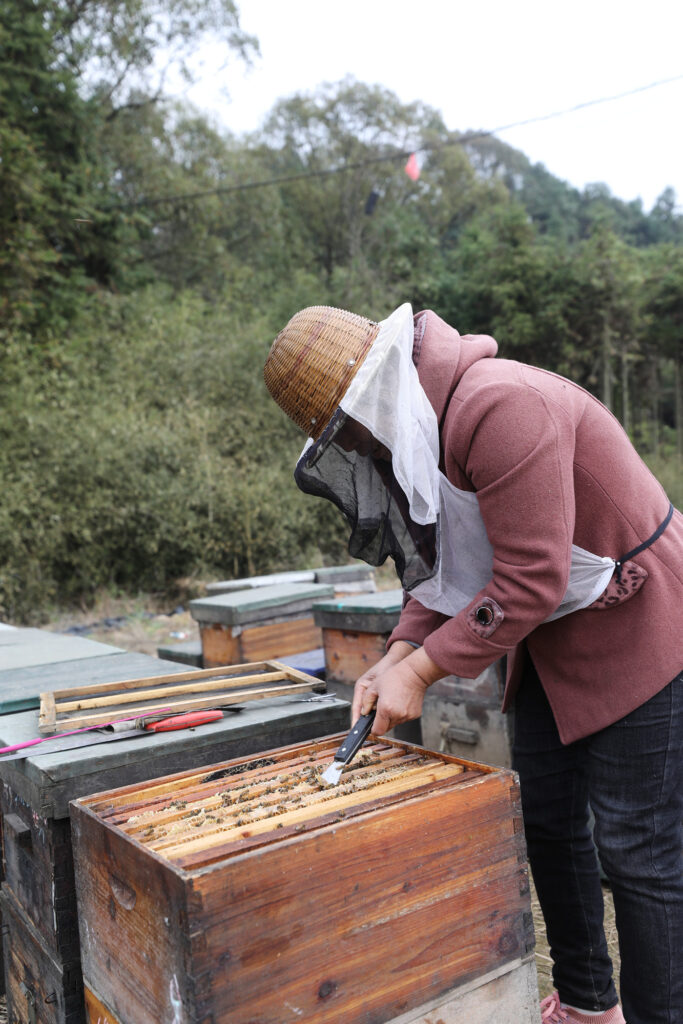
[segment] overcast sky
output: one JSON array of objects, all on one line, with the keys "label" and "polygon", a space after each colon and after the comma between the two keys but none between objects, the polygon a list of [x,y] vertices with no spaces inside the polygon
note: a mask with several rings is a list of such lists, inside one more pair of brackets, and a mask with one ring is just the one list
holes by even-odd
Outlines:
[{"label": "overcast sky", "polygon": [[201,82],[184,96],[222,125],[239,134],[257,129],[276,100],[351,75],[360,82],[383,85],[405,102],[420,100],[440,110],[449,130],[488,129],[547,114],[677,76],[679,81],[540,123],[498,132],[499,137],[577,188],[599,180],[624,201],[640,197],[648,210],[667,185],[676,189],[679,211],[683,203],[683,3],[679,0],[576,0],[571,4],[542,0],[412,0],[237,0],[243,28],[258,38],[262,52],[251,71],[236,66],[234,57],[218,46],[202,50]]}]

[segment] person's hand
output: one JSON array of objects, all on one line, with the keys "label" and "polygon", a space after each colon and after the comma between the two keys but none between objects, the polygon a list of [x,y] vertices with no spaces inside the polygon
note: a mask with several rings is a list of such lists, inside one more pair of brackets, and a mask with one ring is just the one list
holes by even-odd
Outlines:
[{"label": "person's hand", "polygon": [[367,714],[376,706],[376,714],[372,732],[379,736],[402,723],[420,717],[425,693],[431,683],[447,674],[427,656],[423,649],[415,650],[411,648],[408,654],[397,661],[385,665],[385,659],[357,681],[355,689],[352,710],[352,722],[356,721],[360,715]]},{"label": "person's hand", "polygon": [[[379,677],[412,653],[415,649],[412,645],[402,641],[397,641],[392,645],[387,653],[375,664],[356,680],[355,684],[351,718],[353,724],[361,716],[361,706],[365,707],[364,700],[364,693],[370,689],[374,695],[375,691],[374,687]],[[374,701],[369,705],[364,713],[368,713],[374,705]]]}]

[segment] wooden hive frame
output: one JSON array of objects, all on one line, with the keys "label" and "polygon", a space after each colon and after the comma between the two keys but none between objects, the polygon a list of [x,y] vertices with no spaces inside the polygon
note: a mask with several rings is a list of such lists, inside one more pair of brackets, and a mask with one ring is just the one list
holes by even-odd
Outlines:
[{"label": "wooden hive frame", "polygon": [[52,734],[64,729],[80,729],[105,724],[115,719],[151,716],[162,707],[169,714],[235,705],[251,701],[304,692],[326,692],[325,682],[276,661],[269,660],[186,672],[64,689],[41,694],[39,728],[41,733]]},{"label": "wooden hive frame", "polygon": [[396,802],[452,785],[457,776],[477,777],[487,770],[483,767],[394,742],[381,741],[367,744],[343,774],[339,785],[331,787],[320,778],[338,747],[340,737],[287,749],[265,757],[258,757],[167,778],[145,787],[133,786],[88,802],[89,808],[105,822],[181,869],[191,870],[353,817]]}]

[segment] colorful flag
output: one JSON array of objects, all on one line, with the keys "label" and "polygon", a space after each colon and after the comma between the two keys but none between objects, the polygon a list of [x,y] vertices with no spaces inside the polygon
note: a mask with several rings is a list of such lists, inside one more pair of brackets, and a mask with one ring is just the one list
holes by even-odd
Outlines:
[{"label": "colorful flag", "polygon": [[405,173],[410,177],[412,181],[417,181],[420,175],[420,169],[415,152],[411,153],[407,162],[404,168]]}]

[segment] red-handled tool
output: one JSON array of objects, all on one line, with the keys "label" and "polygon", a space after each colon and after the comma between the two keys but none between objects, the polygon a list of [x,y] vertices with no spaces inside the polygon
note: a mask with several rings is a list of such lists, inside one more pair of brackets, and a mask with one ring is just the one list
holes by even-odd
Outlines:
[{"label": "red-handled tool", "polygon": [[[115,719],[110,722],[97,725],[88,726],[80,729],[63,732],[30,740],[0,748],[0,755],[7,754],[26,748],[67,737],[108,727],[113,727],[123,722],[136,721],[136,727],[140,716],[134,716]],[[169,708],[162,708],[163,713],[172,709]]]},{"label": "red-handled tool", "polygon": [[[162,732],[191,728],[197,725],[217,721],[223,717],[222,711],[213,710],[183,713],[150,721],[138,716],[131,716],[98,726],[94,726],[29,741],[0,749],[0,763],[32,757],[44,753],[61,753],[66,750],[99,745],[97,744],[141,737],[150,732]],[[116,728],[120,723],[134,721],[135,728],[103,734],[100,729]],[[171,708],[163,708],[162,712],[168,712]],[[36,744],[41,744],[37,749],[33,749]]]},{"label": "red-handled tool", "polygon": [[189,712],[165,718],[159,721],[152,721],[143,725],[144,729],[149,732],[163,732],[189,728],[223,719],[223,712],[219,710],[203,710],[205,711]]}]

